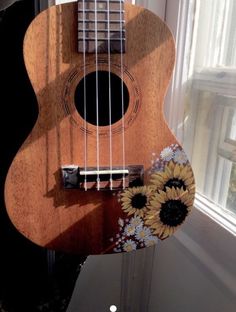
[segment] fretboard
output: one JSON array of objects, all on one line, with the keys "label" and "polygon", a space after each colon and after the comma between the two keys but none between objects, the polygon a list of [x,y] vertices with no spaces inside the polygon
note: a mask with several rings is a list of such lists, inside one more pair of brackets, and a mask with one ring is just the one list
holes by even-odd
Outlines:
[{"label": "fretboard", "polygon": [[78,52],[83,53],[83,52],[90,53],[106,53],[110,50],[111,53],[125,53],[125,32],[124,9],[124,0],[78,0]]}]

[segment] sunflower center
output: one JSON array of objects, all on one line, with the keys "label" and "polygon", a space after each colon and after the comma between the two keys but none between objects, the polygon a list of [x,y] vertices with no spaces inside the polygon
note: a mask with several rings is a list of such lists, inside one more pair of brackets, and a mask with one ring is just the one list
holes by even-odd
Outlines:
[{"label": "sunflower center", "polygon": [[173,188],[171,187],[177,188],[181,188],[182,186],[185,191],[186,189],[186,187],[184,181],[177,178],[171,178],[173,179],[169,179],[166,183],[165,182],[164,189],[166,189],[166,187]]},{"label": "sunflower center", "polygon": [[186,205],[179,200],[169,200],[163,204],[160,212],[160,219],[163,224],[170,226],[176,226],[181,224],[185,219],[188,213],[188,210]]},{"label": "sunflower center", "polygon": [[136,194],[132,197],[131,202],[132,207],[137,208],[135,209],[140,209],[144,208],[147,202],[147,198],[146,195],[144,195],[140,193]]}]

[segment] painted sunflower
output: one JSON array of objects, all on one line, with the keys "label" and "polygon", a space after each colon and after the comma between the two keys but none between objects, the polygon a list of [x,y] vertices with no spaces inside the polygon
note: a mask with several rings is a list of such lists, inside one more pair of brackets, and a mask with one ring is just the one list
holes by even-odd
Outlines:
[{"label": "painted sunflower", "polygon": [[148,210],[147,206],[148,207],[150,203],[150,199],[153,192],[153,188],[146,186],[142,186],[138,187],[134,187],[125,189],[121,194],[121,203],[123,211],[124,211],[129,215],[139,216],[139,217],[143,218],[145,214]]},{"label": "painted sunflower", "polygon": [[166,238],[174,233],[179,226],[183,223],[186,217],[189,213],[192,207],[194,199],[194,195],[183,188],[179,188],[171,187],[173,188],[166,187],[166,191],[160,191],[155,193],[150,200],[150,204],[149,209],[145,217],[145,224],[150,227],[157,236],[162,239]]},{"label": "painted sunflower", "polygon": [[157,191],[161,190],[165,191],[167,187],[172,188],[172,187],[177,188],[184,188],[182,189],[187,190],[191,193],[194,193],[195,191],[194,179],[192,170],[190,165],[175,164],[172,160],[164,167],[164,171],[160,172],[155,172],[155,173],[151,175],[150,181]]}]

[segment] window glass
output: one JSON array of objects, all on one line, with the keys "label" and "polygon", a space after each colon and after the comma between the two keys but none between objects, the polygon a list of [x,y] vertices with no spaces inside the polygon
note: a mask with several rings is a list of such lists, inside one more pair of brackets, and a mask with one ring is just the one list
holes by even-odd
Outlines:
[{"label": "window glass", "polygon": [[192,163],[195,174],[198,192],[211,201],[223,212],[236,215],[236,97],[236,1],[232,0],[198,0],[196,3],[196,10],[189,69],[189,77],[186,88],[185,105],[185,128],[184,130],[187,143],[192,155]]}]

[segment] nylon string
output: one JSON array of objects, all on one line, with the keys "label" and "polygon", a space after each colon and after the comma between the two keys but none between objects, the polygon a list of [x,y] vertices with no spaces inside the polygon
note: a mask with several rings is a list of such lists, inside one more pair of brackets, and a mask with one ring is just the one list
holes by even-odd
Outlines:
[{"label": "nylon string", "polygon": [[84,73],[84,91],[83,89],[84,95],[84,168],[85,172],[84,181],[84,186],[86,192],[87,190],[87,174],[86,176],[87,168],[87,120],[87,116],[86,97],[86,45],[85,34],[86,36],[85,27],[85,0],[83,0],[83,55]]},{"label": "nylon string", "polygon": [[98,47],[97,45],[98,41],[97,22],[97,0],[94,0],[95,8],[95,54],[96,72],[96,152],[97,170],[97,190],[100,190],[100,178],[99,174],[100,166],[100,159],[99,140],[99,110],[98,89]]},{"label": "nylon string", "polygon": [[[122,19],[123,21],[122,12],[122,0],[120,0],[120,51],[121,49],[120,59],[121,65],[120,63],[121,71],[121,97],[122,115],[122,159],[123,169],[124,171],[126,166],[125,161],[125,137],[124,130],[125,132],[124,113],[124,92],[123,81],[124,77],[123,70],[124,69],[123,62],[123,42],[122,38],[123,34]],[[125,189],[125,173],[123,173],[123,189]]]},{"label": "nylon string", "polygon": [[[108,36],[108,69],[109,87],[109,156],[110,170],[111,172],[113,164],[112,145],[112,121],[111,116],[112,112],[111,99],[111,62],[110,47],[111,49],[110,40],[110,0],[108,0],[107,5],[107,24],[108,30],[107,28]],[[112,172],[111,174],[110,172],[110,189],[112,190],[113,188]]]}]

